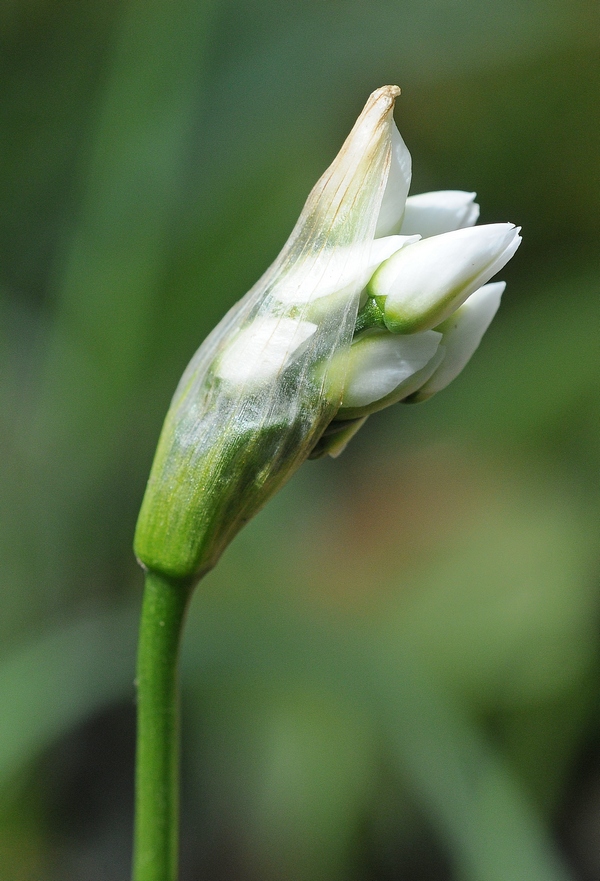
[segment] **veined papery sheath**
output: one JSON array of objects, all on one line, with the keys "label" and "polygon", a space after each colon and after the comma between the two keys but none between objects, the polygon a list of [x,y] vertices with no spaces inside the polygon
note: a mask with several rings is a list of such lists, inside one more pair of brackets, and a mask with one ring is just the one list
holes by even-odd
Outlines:
[{"label": "veined papery sheath", "polygon": [[[372,94],[337,157],[313,189],[292,234],[276,261],[241,301],[235,305],[200,347],[180,381],[163,427],[137,525],[134,550],[143,566],[173,578],[196,579],[213,566],[232,537],[268,500],[308,456],[339,408],[344,390],[340,359],[350,350],[361,294],[377,264],[414,239],[398,236],[410,180],[410,157],[391,117],[399,88],[387,85]],[[335,354],[336,377],[328,376],[328,365]],[[373,256],[376,227],[378,256]],[[394,192],[386,191],[388,176]]]}]

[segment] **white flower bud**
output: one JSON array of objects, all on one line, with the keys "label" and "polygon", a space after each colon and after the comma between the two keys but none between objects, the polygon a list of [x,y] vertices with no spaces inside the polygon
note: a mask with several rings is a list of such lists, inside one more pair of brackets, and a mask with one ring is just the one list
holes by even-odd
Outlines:
[{"label": "white flower bud", "polygon": [[[374,412],[400,400],[420,388],[442,359],[436,356],[442,337],[441,333],[431,331],[410,335],[395,335],[383,330],[369,331],[353,342],[346,369],[346,381],[341,406],[336,418],[341,419],[353,418]],[[425,375],[422,371],[429,365],[430,369]]]},{"label": "white flower bud", "polygon": [[351,296],[355,288],[364,289],[376,269],[388,258],[402,248],[419,240],[420,235],[408,236],[393,235],[373,240],[367,249],[362,244],[337,248],[331,255],[325,264],[319,253],[302,256],[272,292],[278,301],[287,305],[299,305],[314,302],[330,295],[341,292],[346,296]]},{"label": "white flower bud", "polygon": [[411,181],[411,156],[395,124],[393,123],[391,133],[391,163],[379,214],[375,234],[376,238],[388,236],[399,231],[403,216]]},{"label": "white flower bud", "polygon": [[243,387],[248,391],[256,386],[273,381],[302,353],[303,345],[317,330],[317,325],[307,321],[299,321],[289,318],[264,317],[255,319],[252,323],[238,332],[217,360],[214,369],[217,376],[234,386]]},{"label": "white flower bud", "polygon": [[369,285],[369,293],[375,297],[384,311],[385,324],[393,333],[412,333],[432,328],[449,316],[476,290],[504,266],[517,250],[521,240],[518,229],[511,223],[500,223],[458,230],[421,240],[392,255],[375,273]]},{"label": "white flower bud", "polygon": [[451,190],[426,192],[406,199],[405,213],[401,229],[401,235],[410,235],[419,234],[425,238],[459,229],[471,227],[476,223],[480,212],[480,206],[474,201],[476,194],[463,191]]},{"label": "white flower bud", "polygon": [[411,402],[421,402],[445,388],[465,367],[478,347],[484,334],[498,310],[506,282],[496,282],[484,286],[472,294],[461,307],[436,329],[443,333],[441,348],[445,349],[443,360],[424,384],[411,398]]}]

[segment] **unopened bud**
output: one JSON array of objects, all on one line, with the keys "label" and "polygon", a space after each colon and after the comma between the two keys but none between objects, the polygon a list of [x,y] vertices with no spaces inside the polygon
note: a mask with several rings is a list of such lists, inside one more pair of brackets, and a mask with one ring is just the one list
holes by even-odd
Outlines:
[{"label": "unopened bud", "polygon": [[494,317],[499,307],[501,298],[505,288],[505,282],[495,282],[484,286],[470,296],[462,306],[436,329],[442,333],[441,347],[444,351],[444,358],[427,381],[422,386],[409,400],[416,403],[426,400],[444,388],[460,374],[478,347],[484,334]]},{"label": "unopened bud", "polygon": [[317,325],[307,321],[300,321],[290,318],[265,317],[257,319],[233,335],[231,341],[216,360],[214,368],[215,375],[226,382],[232,387],[242,388],[249,393],[256,387],[272,382],[301,355],[304,346],[317,329]]},{"label": "unopened bud", "polygon": [[[378,267],[392,255],[404,247],[420,240],[420,235],[404,236],[392,235],[373,240],[367,249],[362,242],[352,246],[335,248],[325,264],[320,253],[302,255],[273,292],[280,302],[289,306],[300,306],[304,304],[317,304],[315,314],[321,314],[321,304],[316,302],[336,294],[347,300],[348,294],[357,289],[363,290]],[[324,308],[331,309],[331,303],[327,303]]]},{"label": "unopened bud", "polygon": [[443,334],[433,331],[409,335],[395,335],[385,331],[372,331],[366,333],[354,342],[350,350],[343,398],[336,419],[352,419],[368,415],[401,400],[419,389],[430,376],[444,355],[438,352]]},{"label": "unopened bud", "polygon": [[418,233],[424,238],[456,230],[473,226],[477,221],[480,211],[479,205],[474,201],[476,193],[452,190],[429,192],[409,197],[406,201],[405,211],[401,229],[401,235],[412,235]]},{"label": "unopened bud", "polygon": [[458,230],[424,239],[394,254],[376,271],[369,285],[369,292],[379,303],[384,313],[385,324],[393,333],[412,333],[433,328],[454,312],[468,297],[501,269],[515,253],[521,241],[519,230],[511,223],[500,223]]}]

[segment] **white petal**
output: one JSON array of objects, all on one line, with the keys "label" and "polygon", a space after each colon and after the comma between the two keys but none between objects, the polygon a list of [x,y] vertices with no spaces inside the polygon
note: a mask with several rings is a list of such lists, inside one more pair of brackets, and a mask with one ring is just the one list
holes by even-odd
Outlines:
[{"label": "white petal", "polygon": [[501,298],[505,288],[505,282],[496,282],[484,286],[472,294],[461,307],[438,328],[443,334],[442,342],[445,349],[444,359],[428,381],[423,385],[415,397],[415,400],[424,400],[446,387],[464,368],[478,347],[484,334],[494,317],[499,307]]},{"label": "white petal", "polygon": [[390,168],[381,206],[375,234],[376,238],[386,236],[398,232],[403,215],[406,199],[410,188],[412,163],[411,156],[395,124],[392,127],[391,137],[392,141],[391,145],[392,151]]},{"label": "white petal", "polygon": [[346,383],[341,408],[351,408],[364,407],[389,395],[427,364],[435,355],[442,337],[436,331],[428,331],[421,334],[402,336],[382,332],[368,335],[357,341],[351,347]]},{"label": "white petal", "polygon": [[424,238],[467,227],[474,226],[479,216],[479,205],[474,202],[476,194],[462,191],[446,190],[429,192],[409,197],[406,202],[405,213],[401,229],[403,235],[419,234]]},{"label": "white petal", "polygon": [[384,299],[384,314],[386,324],[391,331],[398,333],[412,333],[434,327],[450,315],[476,290],[486,282],[508,262],[520,244],[519,230],[507,222],[458,230],[421,240],[393,255],[377,270],[368,288],[373,296]]},{"label": "white petal", "polygon": [[368,245],[361,245],[353,247],[339,247],[332,251],[328,260],[321,254],[314,257],[310,256],[298,262],[273,290],[273,296],[280,302],[290,305],[298,305],[311,302],[339,291],[343,291],[351,285],[364,288],[379,265],[400,249],[419,240],[418,236],[403,236],[396,235],[374,240]]},{"label": "white petal", "polygon": [[218,360],[215,369],[216,375],[233,385],[246,386],[259,385],[273,380],[301,353],[303,345],[313,334],[317,328],[315,324],[305,321],[297,321],[287,317],[259,318],[238,333],[224,351]]}]

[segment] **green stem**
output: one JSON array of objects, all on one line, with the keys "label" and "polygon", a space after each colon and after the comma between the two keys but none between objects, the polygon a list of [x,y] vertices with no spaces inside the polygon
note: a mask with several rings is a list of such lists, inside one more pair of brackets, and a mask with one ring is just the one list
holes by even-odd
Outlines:
[{"label": "green stem", "polygon": [[191,590],[191,583],[173,580],[154,572],[148,572],[146,576],[139,637],[137,679],[137,737],[133,881],[176,881],[178,864],[179,787],[179,733],[178,654],[184,617]]}]

